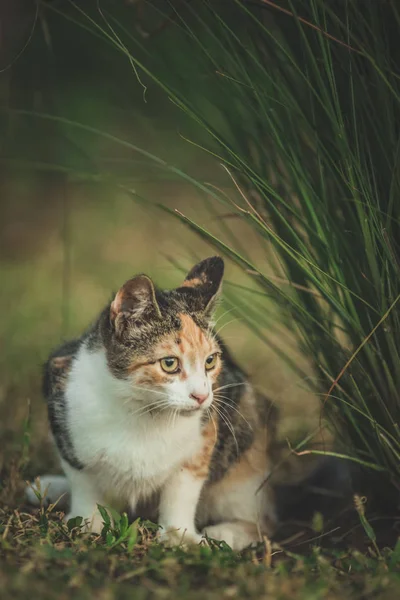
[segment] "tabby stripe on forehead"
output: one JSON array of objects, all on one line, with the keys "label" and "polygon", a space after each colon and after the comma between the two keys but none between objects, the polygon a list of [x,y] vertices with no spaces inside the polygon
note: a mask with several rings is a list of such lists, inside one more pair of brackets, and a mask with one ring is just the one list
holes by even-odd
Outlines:
[{"label": "tabby stripe on forehead", "polygon": [[194,322],[192,318],[184,314],[179,315],[182,325],[182,329],[180,333],[182,339],[187,341],[191,345],[198,345],[204,343],[205,339],[204,334],[199,326]]},{"label": "tabby stripe on forehead", "polygon": [[145,362],[135,363],[131,364],[127,371],[130,373],[132,373],[141,368],[148,365],[152,365],[155,364],[156,361],[143,361]]}]

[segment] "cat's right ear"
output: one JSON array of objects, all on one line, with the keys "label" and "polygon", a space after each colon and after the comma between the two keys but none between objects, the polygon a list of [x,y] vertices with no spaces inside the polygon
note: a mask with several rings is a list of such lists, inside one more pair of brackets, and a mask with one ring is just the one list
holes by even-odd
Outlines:
[{"label": "cat's right ear", "polygon": [[221,257],[216,256],[205,259],[193,267],[186,277],[180,289],[184,289],[192,291],[192,296],[191,301],[201,312],[207,316],[211,316],[215,309],[216,303],[221,292],[223,275],[224,275],[224,263]]},{"label": "cat's right ear", "polygon": [[138,275],[124,284],[117,293],[110,307],[110,320],[117,326],[119,321],[124,321],[127,319],[138,322],[153,317],[161,317],[161,313],[156,298],[154,285],[150,278],[145,275]]}]

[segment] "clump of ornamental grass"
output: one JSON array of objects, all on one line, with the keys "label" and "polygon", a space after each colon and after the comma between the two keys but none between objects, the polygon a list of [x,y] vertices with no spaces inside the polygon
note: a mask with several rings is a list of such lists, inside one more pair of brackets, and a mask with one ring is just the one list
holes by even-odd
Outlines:
[{"label": "clump of ornamental grass", "polygon": [[312,364],[314,375],[309,386],[321,397],[321,412],[327,417],[344,449],[339,452],[359,465],[375,470],[383,484],[397,493],[400,485],[400,312],[400,202],[399,152],[400,98],[399,49],[397,42],[400,12],[396,2],[300,0],[294,2],[200,0],[196,2],[139,2],[121,8],[108,1],[96,6],[70,2],[64,11],[68,18],[119,51],[123,60],[129,60],[141,86],[151,77],[197,126],[190,142],[201,146],[223,165],[236,194],[229,197],[206,183],[192,181],[213,200],[227,205],[230,215],[247,222],[266,250],[262,260],[255,261],[246,250],[246,242],[233,234],[217,236],[181,212],[176,215],[252,277],[264,295],[250,296],[243,290],[231,288],[231,299],[249,326],[256,330],[270,325],[269,308],[272,299],[279,311],[281,326],[294,333],[299,348]]}]

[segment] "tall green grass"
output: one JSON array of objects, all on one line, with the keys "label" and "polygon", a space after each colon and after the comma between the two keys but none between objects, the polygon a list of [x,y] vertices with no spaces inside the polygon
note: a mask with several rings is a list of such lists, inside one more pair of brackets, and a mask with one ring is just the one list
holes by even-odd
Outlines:
[{"label": "tall green grass", "polygon": [[[226,180],[234,187],[230,199],[203,182],[196,182],[216,202],[226,202],[230,213],[249,223],[266,248],[264,262],[255,265],[246,252],[246,240],[230,237],[229,245],[182,213],[176,215],[247,272],[279,307],[283,326],[295,333],[300,350],[308,357],[315,371],[311,389],[321,396],[321,411],[327,416],[344,448],[342,453],[380,473],[381,482],[400,490],[400,318],[399,314],[400,284],[400,178],[399,168],[400,86],[398,33],[400,24],[400,9],[395,1],[356,0],[232,1],[161,2],[151,1],[122,8],[109,1],[96,6],[83,3],[49,6],[52,11],[60,10],[73,22],[103,40],[130,63],[142,86],[152,78],[198,126],[189,142],[200,145],[226,167]],[[269,316],[261,301],[238,290],[233,299],[251,328],[268,322]]]}]

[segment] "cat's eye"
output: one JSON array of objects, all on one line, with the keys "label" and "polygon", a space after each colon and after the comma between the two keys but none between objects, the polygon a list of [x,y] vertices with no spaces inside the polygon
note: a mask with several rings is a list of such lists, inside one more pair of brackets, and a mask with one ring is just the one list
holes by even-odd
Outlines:
[{"label": "cat's eye", "polygon": [[160,360],[161,367],[165,372],[170,373],[175,373],[178,371],[179,365],[179,360],[175,357],[167,357]]},{"label": "cat's eye", "polygon": [[205,368],[206,370],[210,370],[214,368],[217,362],[218,354],[216,353],[211,355],[206,359],[205,364]]}]

